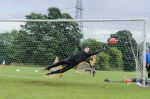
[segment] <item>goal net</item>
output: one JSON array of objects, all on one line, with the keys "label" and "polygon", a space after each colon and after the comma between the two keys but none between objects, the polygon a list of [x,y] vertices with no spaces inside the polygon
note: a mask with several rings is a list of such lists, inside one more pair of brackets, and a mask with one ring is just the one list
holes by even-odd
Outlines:
[{"label": "goal net", "polygon": [[[139,19],[132,20],[0,20],[0,61],[2,65],[15,66],[19,65],[35,67],[43,67],[48,66],[53,64],[56,57],[58,57],[59,60],[70,57],[72,55],[78,53],[78,49],[77,45],[79,45],[83,48],[88,47],[90,48],[90,52],[94,52],[102,49],[105,44],[108,48],[108,50],[102,52],[96,55],[94,62],[91,60],[92,64],[97,71],[106,72],[106,77],[111,78],[111,73],[116,73],[116,75],[120,75],[123,77],[133,77],[145,79],[147,75],[146,73],[145,64],[146,40],[145,20]],[[110,38],[115,38],[117,42],[113,45],[109,43]],[[80,23],[84,26],[80,28]]]}]

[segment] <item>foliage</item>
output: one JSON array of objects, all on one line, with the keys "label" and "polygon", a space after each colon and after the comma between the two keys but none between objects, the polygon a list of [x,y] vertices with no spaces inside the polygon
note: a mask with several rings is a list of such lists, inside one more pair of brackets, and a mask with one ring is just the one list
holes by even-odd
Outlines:
[{"label": "foliage", "polygon": [[14,39],[18,32],[16,30],[12,30],[11,33],[8,33],[8,32],[0,34],[0,44],[1,42],[0,47],[0,61],[1,63],[4,59],[6,62],[6,64],[8,64],[12,62],[13,62],[15,52],[14,54],[14,50],[15,51],[13,43]]},{"label": "foliage", "polygon": [[101,52],[101,53],[97,55],[96,59],[96,63],[95,66],[96,64],[96,69],[101,70],[110,70],[110,66],[109,61],[110,61],[110,57],[107,53]]},{"label": "foliage", "polygon": [[138,46],[137,42],[136,41],[132,36],[132,33],[130,31],[124,30],[120,30],[122,31],[118,31],[117,33],[111,35],[111,37],[113,37],[119,40],[118,41],[118,42],[116,46],[117,46],[120,51],[121,49],[121,51],[123,55],[123,64],[124,70],[135,70],[135,65],[136,67],[135,63],[134,56],[133,54],[137,52]]},{"label": "foliage", "polygon": [[[126,30],[122,30],[110,35],[110,38],[113,37],[117,39],[118,41],[116,45],[110,45],[103,42],[99,42],[94,39],[87,39],[80,42],[83,36],[80,31],[78,23],[74,22],[47,22],[49,21],[41,22],[31,22],[27,21],[25,24],[21,25],[21,30],[15,31],[17,30],[14,30],[10,32],[0,34],[0,61],[1,63],[4,59],[5,60],[7,64],[14,63],[12,62],[19,63],[27,64],[42,65],[51,65],[54,61],[54,60],[57,56],[59,59],[63,59],[68,57],[72,55],[76,52],[77,52],[77,44],[80,44],[82,48],[87,47],[91,48],[90,49],[90,53],[93,52],[100,50],[104,47],[102,46],[105,45],[109,46],[109,50],[108,50],[97,55],[97,63],[95,64],[96,68],[101,69],[108,70],[117,69],[130,70],[134,70],[135,66],[134,53],[136,53],[138,49],[138,45],[134,38],[133,39],[132,34],[130,31]],[[72,17],[67,13],[62,13],[59,9],[54,7],[50,7],[47,14],[33,13],[26,15],[26,19],[41,19],[45,20],[58,19],[72,19]]]},{"label": "foliage", "polygon": [[109,64],[111,68],[111,70],[115,69],[113,70],[122,70],[123,68],[123,62],[122,57],[122,53],[119,49],[115,47],[111,47],[110,49],[109,47],[108,53],[110,57]]},{"label": "foliage", "polygon": [[93,52],[100,50],[103,48],[104,43],[96,41],[95,39],[86,39],[81,42],[81,46],[82,48],[89,47],[90,49],[90,53]]},{"label": "foliage", "polygon": [[[76,45],[76,41],[77,37],[79,39],[83,38],[82,37],[81,33],[80,35],[80,30],[77,23],[73,22],[44,22],[40,23],[34,22],[27,22],[25,26],[22,26],[24,30],[38,42],[42,45],[46,45],[43,47],[51,51],[56,56],[60,58],[60,59],[63,58],[69,57],[74,51],[77,46]],[[48,15],[32,14],[26,16],[28,20],[29,19],[34,19],[36,15],[37,16],[38,16],[37,18],[43,19],[47,18],[45,19],[72,19],[72,18],[69,14],[65,13],[61,13],[61,11],[57,8],[49,8],[48,11]],[[49,49],[50,48],[52,49]]]},{"label": "foliage", "polygon": [[[15,32],[13,31],[9,33],[5,33],[0,35],[0,38],[4,38],[6,39],[1,42],[4,43],[5,41],[5,45],[1,45],[5,50],[8,55],[5,55],[2,56],[6,56],[0,60],[4,60],[8,59],[8,56],[12,56],[13,58],[10,63],[13,62],[28,64],[43,65],[48,65],[52,64],[56,56],[60,59],[68,57],[73,54],[77,47],[76,43],[77,43],[76,39],[80,40],[82,37],[78,24],[74,22],[26,22],[25,25],[21,25],[21,30]],[[52,7],[48,9],[48,15],[44,14],[32,13],[26,16],[27,19],[44,19],[48,20],[53,19],[73,19],[70,15],[66,13],[62,13],[58,8]],[[8,49],[6,48],[11,48],[12,52],[13,53],[8,53]],[[2,36],[5,35],[5,37]]]},{"label": "foliage", "polygon": [[[109,47],[109,49],[108,50],[104,52],[105,51],[100,52],[96,57],[96,61],[95,68],[101,70],[113,70],[113,69],[117,70],[121,70],[122,68],[123,61],[122,60],[122,54],[120,50],[114,47],[115,48]],[[90,48],[90,52],[89,53],[98,51],[103,49],[104,45],[108,45],[107,44],[100,42],[99,42],[94,39],[85,39],[87,40],[83,40],[81,44],[81,45],[83,48],[88,47]]]}]

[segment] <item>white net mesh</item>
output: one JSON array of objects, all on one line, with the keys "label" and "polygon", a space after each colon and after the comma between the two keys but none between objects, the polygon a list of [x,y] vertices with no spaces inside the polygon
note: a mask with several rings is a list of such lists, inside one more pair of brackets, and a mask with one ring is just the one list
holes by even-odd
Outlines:
[{"label": "white net mesh", "polygon": [[[0,61],[3,65],[4,60],[6,65],[19,64],[35,66],[47,66],[53,64],[56,56],[60,60],[69,57],[74,54],[78,52],[77,44],[79,44],[82,48],[86,47],[90,47],[90,53],[101,49],[104,45],[108,45],[108,50],[100,53],[96,56],[96,60],[92,63],[94,67],[98,70],[109,71],[130,71],[135,72],[137,69],[137,73],[138,77],[143,77],[143,63],[145,58],[143,58],[145,36],[144,38],[145,31],[144,24],[144,20],[80,20],[84,23],[83,31],[83,35],[81,32],[77,21],[73,20],[67,21],[63,20],[47,21],[33,21],[35,20],[29,21],[24,20],[18,21],[20,20],[10,21],[12,20],[2,21],[1,19],[0,24]],[[109,44],[108,42],[110,38],[115,38],[118,42],[114,45]]]}]

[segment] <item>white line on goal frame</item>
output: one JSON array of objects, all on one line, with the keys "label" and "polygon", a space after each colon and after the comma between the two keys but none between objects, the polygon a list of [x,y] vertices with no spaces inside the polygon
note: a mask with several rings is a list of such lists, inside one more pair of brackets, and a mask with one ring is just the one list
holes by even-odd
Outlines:
[{"label": "white line on goal frame", "polygon": [[33,19],[35,20],[31,19],[0,19],[0,22],[109,22],[113,21],[111,22],[117,21],[115,22],[120,21],[140,21],[146,23],[146,19],[55,19],[51,20],[50,18],[50,20],[46,19]]}]

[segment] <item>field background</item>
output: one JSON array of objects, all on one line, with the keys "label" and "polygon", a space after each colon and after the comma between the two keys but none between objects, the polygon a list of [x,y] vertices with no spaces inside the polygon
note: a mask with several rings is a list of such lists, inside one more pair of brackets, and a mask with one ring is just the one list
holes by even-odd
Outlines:
[{"label": "field background", "polygon": [[[124,78],[133,77],[135,76],[135,73],[131,72],[120,72],[116,71],[112,72],[108,71],[98,71],[95,77],[90,76],[92,75],[86,74],[81,74],[77,73],[73,70],[71,70],[67,72],[59,79],[53,79],[45,76],[46,72],[42,71],[42,68],[21,67],[15,66],[1,66],[0,69],[0,99],[150,99],[150,88],[145,88],[137,86],[133,83],[128,85],[124,83],[108,83],[104,82],[104,79],[109,78],[107,79],[116,80],[123,80]],[[35,72],[36,69],[39,72]],[[18,69],[21,71],[16,71]]]}]

